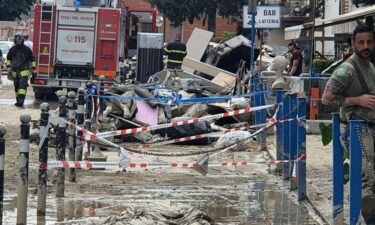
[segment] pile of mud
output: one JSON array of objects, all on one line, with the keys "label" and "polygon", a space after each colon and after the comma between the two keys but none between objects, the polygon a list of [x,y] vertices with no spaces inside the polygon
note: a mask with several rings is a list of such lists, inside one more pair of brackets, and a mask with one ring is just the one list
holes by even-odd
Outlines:
[{"label": "pile of mud", "polygon": [[130,207],[125,211],[119,214],[120,215],[110,216],[102,220],[91,220],[85,224],[87,225],[153,225],[214,225],[215,223],[208,215],[201,211],[195,208],[189,206],[183,205],[167,205],[151,204],[144,207]]}]

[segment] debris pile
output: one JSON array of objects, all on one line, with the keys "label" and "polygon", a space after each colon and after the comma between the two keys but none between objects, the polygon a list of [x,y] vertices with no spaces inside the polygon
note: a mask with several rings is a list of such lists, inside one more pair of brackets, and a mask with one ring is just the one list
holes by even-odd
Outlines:
[{"label": "debris pile", "polygon": [[[150,76],[147,83],[141,83],[114,84],[104,90],[102,114],[98,120],[103,124],[111,124],[115,126],[101,126],[100,132],[107,131],[104,127],[111,129],[119,130],[184,121],[195,118],[202,118],[206,116],[236,110],[244,109],[249,107],[249,96],[240,97],[249,91],[246,78],[246,72],[249,68],[250,50],[250,41],[242,36],[237,36],[214,47],[207,47],[212,36],[211,32],[195,29],[188,43],[188,54],[183,63],[182,69],[166,69]],[[195,123],[184,126],[172,127],[120,137],[122,141],[134,141],[134,138],[143,143],[152,143],[168,139],[174,139],[209,133],[213,131],[220,131],[248,125],[251,121],[251,113],[245,113],[240,115]],[[188,141],[187,144],[210,144],[213,137]],[[256,50],[256,58],[260,51]]]}]

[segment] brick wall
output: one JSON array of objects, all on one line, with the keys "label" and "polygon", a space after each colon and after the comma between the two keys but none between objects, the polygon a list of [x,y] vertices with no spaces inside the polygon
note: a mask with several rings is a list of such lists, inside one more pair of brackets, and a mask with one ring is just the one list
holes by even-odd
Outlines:
[{"label": "brick wall", "polygon": [[26,26],[18,24],[17,22],[1,21],[0,22],[0,40],[13,40],[15,34],[23,34]]},{"label": "brick wall", "polygon": [[[222,18],[218,16],[217,18],[216,25],[216,35],[215,35],[217,39],[222,39],[224,35],[224,32],[228,31],[229,32],[236,32],[236,24],[231,24],[227,22],[227,20]],[[182,34],[182,38],[185,43],[186,43],[190,36],[194,28],[199,28],[207,30],[207,20],[205,26],[203,26],[202,21],[196,21],[192,24],[188,23],[189,22],[184,22],[182,28],[183,29]],[[165,28],[160,30],[162,33],[165,29],[165,42],[170,42],[174,40],[176,33],[179,33],[179,29],[182,29],[180,28],[176,28],[171,25],[169,21],[168,21],[164,24],[166,24]],[[125,5],[129,7],[130,8],[150,8],[151,6],[147,1],[143,0],[125,0]]]},{"label": "brick wall", "polygon": [[140,0],[125,0],[125,5],[129,7],[130,8],[151,8],[151,4],[146,1]]}]

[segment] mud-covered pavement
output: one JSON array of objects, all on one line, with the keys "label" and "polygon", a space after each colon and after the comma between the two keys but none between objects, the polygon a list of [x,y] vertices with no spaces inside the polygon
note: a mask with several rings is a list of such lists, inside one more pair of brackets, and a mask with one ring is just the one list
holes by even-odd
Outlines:
[{"label": "mud-covered pavement", "polygon": [[[258,151],[258,146],[255,142],[244,152],[225,152],[210,158],[209,163],[228,162],[250,162],[248,166],[226,167],[210,167],[207,176],[203,176],[193,169],[167,169],[129,170],[125,172],[121,172],[114,170],[83,170],[77,171],[77,183],[71,183],[66,175],[65,197],[59,199],[55,197],[56,170],[48,171],[47,224],[86,224],[87,219],[99,219],[111,215],[117,214],[131,206],[141,206],[146,207],[150,204],[175,206],[183,204],[197,208],[207,214],[218,224],[319,224],[319,220],[307,204],[298,204],[294,196],[289,193],[288,187],[283,184],[281,178],[269,173],[269,168],[266,162],[269,154]],[[34,101],[32,89],[29,87],[26,107],[22,109],[14,107],[14,94],[12,86],[4,79],[5,83],[4,90],[0,94],[0,122],[7,127],[6,141],[5,170],[4,224],[15,224],[16,218],[16,201],[18,185],[19,125],[19,118],[22,113],[30,114],[33,120],[38,120],[40,116],[39,101]],[[28,224],[36,224],[37,167],[38,157],[37,145],[32,144],[30,152],[29,194],[28,209]],[[150,162],[194,162],[202,156],[177,158],[171,157],[160,157],[140,155],[130,155],[133,163]],[[211,146],[178,146],[174,145],[155,149],[142,149],[146,151],[165,152],[167,153],[203,151]],[[117,151],[112,148],[103,153],[109,155],[109,161],[117,161]],[[55,159],[55,147],[49,147],[49,159]],[[51,114],[56,108],[56,102],[49,102],[51,106]]]}]

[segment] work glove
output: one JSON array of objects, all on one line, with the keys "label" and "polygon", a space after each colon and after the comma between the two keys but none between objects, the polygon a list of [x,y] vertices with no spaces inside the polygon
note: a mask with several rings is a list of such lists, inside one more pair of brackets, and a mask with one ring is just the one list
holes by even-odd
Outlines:
[{"label": "work glove", "polygon": [[34,83],[37,75],[37,71],[35,70],[33,70],[31,75],[30,82],[32,85]]}]

